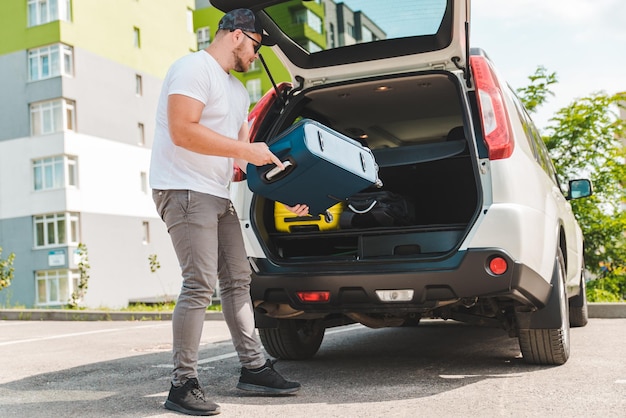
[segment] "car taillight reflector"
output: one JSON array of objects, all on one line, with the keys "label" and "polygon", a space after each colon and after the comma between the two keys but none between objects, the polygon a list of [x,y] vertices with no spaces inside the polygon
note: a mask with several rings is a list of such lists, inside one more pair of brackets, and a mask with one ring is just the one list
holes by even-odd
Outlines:
[{"label": "car taillight reflector", "polygon": [[302,302],[311,303],[327,303],[330,299],[330,291],[301,291],[296,293],[298,297]]},{"label": "car taillight reflector", "polygon": [[514,146],[513,136],[511,130],[505,105],[505,99],[501,88],[490,64],[484,56],[471,56],[470,61],[477,92],[478,104],[481,117],[482,127],[485,140],[488,150],[490,160],[502,159],[507,158],[512,154]]},{"label": "car taillight reflector", "polygon": [[488,267],[491,273],[495,275],[500,275],[504,274],[507,270],[508,268],[508,264],[506,260],[504,258],[496,256],[489,261],[489,263]]}]

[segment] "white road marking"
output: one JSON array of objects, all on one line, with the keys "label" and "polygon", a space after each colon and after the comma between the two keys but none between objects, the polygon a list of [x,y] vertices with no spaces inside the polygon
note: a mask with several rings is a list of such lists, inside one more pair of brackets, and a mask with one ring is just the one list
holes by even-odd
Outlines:
[{"label": "white road marking", "polygon": [[518,377],[522,377],[525,375],[518,373],[514,373],[512,374],[487,374],[483,375],[477,374],[473,374],[451,375],[439,375],[440,378],[445,379],[454,379],[475,378],[482,378],[480,377],[489,378],[505,378]]},{"label": "white road marking", "polygon": [[164,326],[160,324],[158,325],[146,325],[129,328],[116,328],[100,330],[80,332],[74,333],[55,335],[43,337],[34,338],[19,340],[0,342],[0,346],[5,346],[17,344],[44,341],[48,340],[66,338],[80,336],[103,333],[115,332],[120,331],[124,331],[130,329],[155,328],[154,327]]}]

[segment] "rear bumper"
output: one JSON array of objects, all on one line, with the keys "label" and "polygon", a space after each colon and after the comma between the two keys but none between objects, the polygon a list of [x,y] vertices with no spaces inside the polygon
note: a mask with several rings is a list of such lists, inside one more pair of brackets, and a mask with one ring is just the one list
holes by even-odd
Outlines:
[{"label": "rear bumper", "polygon": [[[435,262],[406,261],[402,262],[369,264],[357,262],[351,265],[332,266],[321,263],[301,265],[277,266],[265,259],[253,259],[254,270],[251,287],[252,298],[255,303],[264,302],[289,305],[294,309],[310,313],[379,312],[388,312],[427,309],[437,306],[438,302],[463,298],[488,297],[500,297],[515,300],[521,304],[538,308],[544,307],[549,297],[551,288],[550,283],[524,264],[517,263],[503,250],[485,248],[458,252],[453,257]],[[400,302],[381,302],[376,294],[376,290],[387,290],[392,289],[414,289],[414,295],[412,301]],[[329,291],[331,296],[328,303],[303,303],[295,293],[301,291]],[[509,267],[504,274],[496,276],[487,271],[488,262],[495,256],[504,257]]]}]

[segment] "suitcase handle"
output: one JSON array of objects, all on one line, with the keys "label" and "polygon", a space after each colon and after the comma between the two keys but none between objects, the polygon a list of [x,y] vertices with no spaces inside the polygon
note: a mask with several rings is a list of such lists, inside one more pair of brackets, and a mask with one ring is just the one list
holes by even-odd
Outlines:
[{"label": "suitcase handle", "polygon": [[264,177],[267,182],[271,182],[283,177],[289,173],[294,168],[294,164],[289,160],[283,161],[284,169],[281,169],[277,166],[269,170],[264,176]]},{"label": "suitcase handle", "polygon": [[361,152],[360,155],[360,160],[363,172],[366,172],[366,161],[364,156]]}]

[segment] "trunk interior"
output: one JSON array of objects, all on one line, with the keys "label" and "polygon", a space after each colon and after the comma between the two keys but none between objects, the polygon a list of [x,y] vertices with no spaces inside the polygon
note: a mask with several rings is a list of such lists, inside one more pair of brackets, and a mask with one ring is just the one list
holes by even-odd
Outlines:
[{"label": "trunk interior", "polygon": [[383,185],[380,189],[371,188],[366,191],[389,191],[403,197],[410,212],[410,220],[401,225],[377,226],[369,223],[347,222],[341,215],[346,212],[345,206],[331,209],[332,227],[323,216],[316,222],[294,222],[302,219],[289,212],[277,211],[274,201],[256,195],[252,202],[252,220],[257,234],[266,247],[266,254],[277,262],[349,261],[388,258],[426,258],[444,255],[458,246],[477,213],[480,203],[473,142],[464,121],[467,114],[456,76],[443,72],[430,72],[391,78],[382,78],[309,90],[291,96],[284,112],[264,135],[266,142],[301,118],[313,119],[362,143],[373,151]]}]

